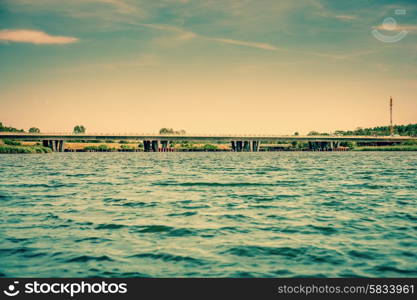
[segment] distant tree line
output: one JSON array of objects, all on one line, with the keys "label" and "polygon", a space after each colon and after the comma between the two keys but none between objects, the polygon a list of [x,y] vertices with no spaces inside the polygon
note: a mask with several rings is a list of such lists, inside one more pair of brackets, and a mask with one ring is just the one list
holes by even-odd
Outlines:
[{"label": "distant tree line", "polygon": [[[339,130],[335,131],[333,134],[337,135],[346,136],[390,136],[390,126],[377,126],[379,127],[367,128],[363,128],[359,127],[355,130],[351,130],[347,131]],[[394,134],[402,136],[417,136],[417,124],[411,124],[407,125],[394,125]],[[330,133],[321,133],[316,131],[312,131],[308,133],[309,136],[313,136],[324,135],[322,136],[330,135]]]},{"label": "distant tree line", "polygon": [[159,130],[159,134],[172,134],[183,135],[187,132],[184,130],[175,130],[171,128],[162,128]]},{"label": "distant tree line", "polygon": [[[17,129],[13,127],[4,126],[1,121],[0,123],[0,132],[25,132],[25,130],[21,129]],[[73,129],[73,133],[76,134],[82,134],[86,132],[86,128],[82,125],[76,125]],[[41,133],[40,129],[36,127],[32,127],[27,131],[30,133]]]},{"label": "distant tree line", "polygon": [[0,132],[24,132],[24,130],[22,129],[17,129],[12,127],[8,127],[3,125],[1,121],[0,123]]}]

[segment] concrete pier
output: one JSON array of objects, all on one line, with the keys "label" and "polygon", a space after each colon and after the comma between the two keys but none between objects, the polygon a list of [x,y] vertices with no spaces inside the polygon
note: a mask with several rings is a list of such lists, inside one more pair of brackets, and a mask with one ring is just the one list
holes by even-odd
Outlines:
[{"label": "concrete pier", "polygon": [[161,152],[168,152],[168,146],[169,142],[167,141],[161,141]]},{"label": "concrete pier", "polygon": [[315,151],[334,151],[336,147],[337,148],[340,147],[340,141],[310,141],[308,143],[309,145],[309,149]]},{"label": "concrete pier", "polygon": [[250,141],[244,141],[243,144],[243,151],[247,152],[251,152],[252,150],[251,144]]},{"label": "concrete pier", "polygon": [[236,146],[235,141],[231,141],[231,149],[232,151],[236,151]]},{"label": "concrete pier", "polygon": [[244,151],[245,152],[255,152],[259,151],[259,145],[260,143],[261,142],[252,140],[254,141],[247,140],[243,141],[239,140],[233,140],[235,141],[231,141],[231,147],[232,151],[236,152],[240,152]]},{"label": "concrete pier", "polygon": [[253,152],[257,152],[259,151],[260,141],[252,141],[252,150]]},{"label": "concrete pier", "polygon": [[64,140],[43,140],[42,143],[44,147],[48,147],[48,148],[52,149],[53,152],[64,152],[65,150],[65,144]]},{"label": "concrete pier", "polygon": [[[162,144],[162,149],[161,146],[161,141],[159,140],[144,140],[143,142],[144,148],[144,152],[152,152],[167,151],[168,146],[168,142],[167,141],[163,141]],[[164,149],[166,150],[163,150]]]},{"label": "concrete pier", "polygon": [[143,143],[144,148],[144,152],[150,152],[151,150],[151,141],[147,140],[144,140]]},{"label": "concrete pier", "polygon": [[151,143],[151,147],[153,152],[158,152],[160,148],[160,141],[158,140],[152,140]]}]

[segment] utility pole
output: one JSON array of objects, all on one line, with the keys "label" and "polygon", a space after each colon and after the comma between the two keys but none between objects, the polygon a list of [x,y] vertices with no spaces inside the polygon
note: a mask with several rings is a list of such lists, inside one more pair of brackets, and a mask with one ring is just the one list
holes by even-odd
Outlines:
[{"label": "utility pole", "polygon": [[393,120],[393,100],[391,96],[390,99],[390,135],[392,136],[394,135]]}]

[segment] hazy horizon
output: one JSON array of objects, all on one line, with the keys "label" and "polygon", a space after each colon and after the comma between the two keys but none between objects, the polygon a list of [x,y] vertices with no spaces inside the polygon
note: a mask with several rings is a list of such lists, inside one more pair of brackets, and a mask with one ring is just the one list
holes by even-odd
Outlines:
[{"label": "hazy horizon", "polygon": [[[305,134],[313,130],[323,132],[389,125],[389,96],[394,97],[394,124],[417,123],[417,3],[413,1],[351,1],[347,3],[325,0],[276,1],[268,0],[257,1],[175,0],[153,1],[105,0],[76,0],[66,3],[50,0],[5,0],[0,3],[0,120],[4,125],[26,129],[35,126],[46,132],[71,131],[74,125],[84,124],[88,132],[147,133],[156,132],[162,127],[184,129],[189,133],[226,134],[292,134],[296,131]],[[395,43],[382,42],[372,35],[373,28],[390,37],[406,30],[407,36]],[[380,26],[386,17],[394,17],[399,26],[391,31]],[[405,15],[395,15],[395,9],[407,10]]]}]

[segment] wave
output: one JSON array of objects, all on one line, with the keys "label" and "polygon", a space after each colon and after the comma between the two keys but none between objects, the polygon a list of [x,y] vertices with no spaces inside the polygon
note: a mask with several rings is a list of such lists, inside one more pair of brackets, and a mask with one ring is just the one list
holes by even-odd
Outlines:
[{"label": "wave", "polygon": [[170,236],[179,236],[177,237],[185,236],[194,235],[197,233],[196,232],[190,229],[184,228],[179,228],[163,225],[148,225],[144,226],[135,226],[134,232],[141,233],[165,233]]},{"label": "wave", "polygon": [[65,261],[70,263],[73,262],[81,262],[98,261],[110,261],[108,262],[114,261],[113,259],[105,255],[101,256],[97,256],[81,255],[67,260]]},{"label": "wave", "polygon": [[198,186],[205,187],[245,187],[252,186],[256,187],[269,186],[276,186],[280,184],[273,183],[269,183],[247,182],[230,182],[226,183],[218,182],[176,182],[164,181],[160,181],[152,184],[152,185],[161,186],[173,186],[194,187],[200,187]]},{"label": "wave", "polygon": [[132,255],[127,258],[147,258],[155,260],[161,260],[167,262],[182,262],[200,265],[203,265],[207,263],[204,260],[198,259],[192,257],[186,256],[175,255],[167,253],[137,253],[139,254]]},{"label": "wave", "polygon": [[386,275],[384,276],[390,276],[390,274],[395,274],[403,276],[406,275],[410,277],[412,277],[417,276],[417,269],[401,269],[393,266],[385,265],[379,265],[369,270],[377,274],[381,274],[382,273]]},{"label": "wave", "polygon": [[127,227],[126,225],[118,224],[101,224],[97,226],[96,225],[96,229],[118,229],[122,228]]},{"label": "wave", "polygon": [[239,246],[230,248],[221,254],[231,254],[236,256],[245,257],[256,257],[279,256],[287,260],[293,260],[302,261],[306,263],[326,263],[334,265],[338,265],[344,263],[343,255],[334,250],[325,249],[309,246],[311,247],[277,247],[255,246]]}]

